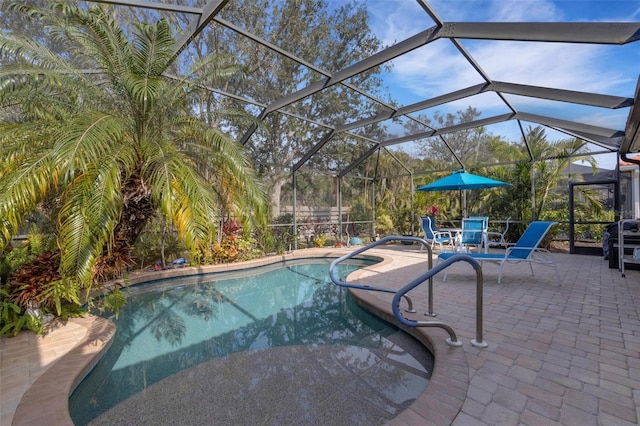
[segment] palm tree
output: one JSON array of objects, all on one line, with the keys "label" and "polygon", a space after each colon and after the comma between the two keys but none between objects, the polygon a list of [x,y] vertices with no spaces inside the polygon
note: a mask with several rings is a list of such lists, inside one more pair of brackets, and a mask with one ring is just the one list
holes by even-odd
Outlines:
[{"label": "palm tree", "polygon": [[[558,197],[558,188],[567,183],[563,181],[568,177],[564,173],[571,162],[578,159],[589,163],[595,171],[596,161],[589,153],[586,142],[576,138],[572,138],[556,141],[549,141],[543,127],[527,127],[526,137],[529,145],[529,150],[522,143],[517,151],[511,150],[510,159],[507,155],[504,160],[515,160],[515,164],[511,166],[500,166],[486,170],[486,174],[496,179],[511,183],[512,187],[507,190],[497,199],[491,198],[492,209],[505,217],[510,216],[517,221],[526,221],[556,218],[558,216],[549,216],[557,213],[551,202]],[[522,232],[525,228],[524,224],[516,224],[510,229],[515,233]],[[597,200],[584,194],[590,202],[590,208],[599,209]],[[531,183],[532,173],[534,181],[534,204],[532,207],[532,192]],[[566,199],[562,199],[560,204],[567,206]],[[530,155],[538,161],[533,162],[529,161]],[[494,194],[487,192],[488,201]]]},{"label": "palm tree", "polygon": [[37,41],[7,33],[0,35],[0,50],[3,65],[0,75],[0,248],[4,246],[24,222],[25,216],[45,204],[56,221],[57,242],[60,253],[60,275],[69,285],[91,287],[99,267],[124,265],[135,242],[153,217],[159,215],[175,228],[187,247],[196,253],[215,239],[221,211],[257,225],[266,221],[266,197],[257,181],[247,153],[231,137],[198,116],[196,106],[204,88],[238,76],[242,70],[227,57],[212,55],[196,62],[179,77],[169,77],[167,71],[172,67],[177,75],[175,40],[169,25],[164,19],[151,24],[139,24],[130,29],[121,29],[105,5],[86,9],[62,2],[51,5],[51,10],[38,10],[22,5],[15,6],[19,11],[50,25],[50,37],[65,40],[69,52],[60,56]]}]

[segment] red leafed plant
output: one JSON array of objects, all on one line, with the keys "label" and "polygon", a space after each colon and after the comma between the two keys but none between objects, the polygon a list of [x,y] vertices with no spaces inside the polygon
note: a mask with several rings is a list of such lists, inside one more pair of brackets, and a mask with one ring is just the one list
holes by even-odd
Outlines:
[{"label": "red leafed plant", "polygon": [[435,205],[433,205],[425,208],[425,212],[427,216],[436,216],[439,210],[439,207]]},{"label": "red leafed plant", "polygon": [[24,309],[28,309],[30,301],[35,301],[43,307],[53,310],[55,305],[53,297],[45,297],[47,286],[50,282],[60,280],[61,276],[58,272],[60,261],[60,253],[55,251],[48,251],[37,256],[36,260],[24,265],[16,271],[11,279],[9,288],[11,295],[11,301]]}]

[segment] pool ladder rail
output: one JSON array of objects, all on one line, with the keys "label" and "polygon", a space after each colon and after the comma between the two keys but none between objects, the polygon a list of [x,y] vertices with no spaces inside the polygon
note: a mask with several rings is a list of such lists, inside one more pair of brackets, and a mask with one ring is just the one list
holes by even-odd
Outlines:
[{"label": "pool ladder rail", "polygon": [[[480,263],[468,255],[458,254],[433,267],[432,250],[429,243],[424,238],[405,236],[387,236],[334,260],[331,264],[329,270],[330,277],[334,284],[342,287],[370,291],[377,291],[394,294],[392,302],[392,312],[399,323],[409,327],[438,327],[443,329],[450,335],[446,341],[450,346],[461,347],[463,343],[458,340],[455,332],[451,326],[440,321],[418,321],[405,318],[400,308],[400,303],[403,298],[407,303],[406,313],[416,313],[411,299],[408,294],[411,290],[428,281],[428,311],[423,315],[433,317],[437,315],[433,311],[433,277],[456,262],[463,261],[471,264],[476,273],[476,338],[470,341],[474,347],[484,348],[489,345],[483,341],[483,277]],[[399,289],[394,289],[346,282],[336,277],[336,266],[341,263],[373,248],[387,243],[397,241],[416,242],[427,248],[428,256],[428,270]]]}]

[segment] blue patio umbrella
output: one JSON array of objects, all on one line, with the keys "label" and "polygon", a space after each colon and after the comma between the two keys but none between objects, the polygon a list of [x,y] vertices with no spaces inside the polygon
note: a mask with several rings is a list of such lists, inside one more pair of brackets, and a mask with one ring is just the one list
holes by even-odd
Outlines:
[{"label": "blue patio umbrella", "polygon": [[[423,186],[417,188],[416,191],[441,191],[456,190],[460,192],[461,202],[461,209],[463,205],[462,200],[462,191],[469,189],[479,189],[492,188],[502,186],[510,186],[511,184],[493,179],[469,173],[463,170],[458,170],[447,176]],[[463,214],[462,210],[461,215]]]}]

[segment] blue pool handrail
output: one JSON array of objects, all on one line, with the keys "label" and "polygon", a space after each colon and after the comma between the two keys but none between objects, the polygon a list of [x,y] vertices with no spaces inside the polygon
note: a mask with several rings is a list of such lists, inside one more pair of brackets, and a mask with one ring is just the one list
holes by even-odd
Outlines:
[{"label": "blue pool handrail", "polygon": [[[433,297],[433,276],[457,262],[464,261],[470,264],[476,272],[477,281],[476,292],[476,339],[471,341],[473,346],[484,348],[488,346],[482,339],[482,305],[483,301],[482,288],[483,277],[480,263],[464,253],[455,255],[433,268],[432,251],[428,242],[424,238],[405,236],[387,236],[334,260],[331,264],[329,270],[330,277],[334,284],[344,287],[369,291],[379,291],[394,294],[392,305],[392,312],[399,323],[409,327],[437,327],[442,328],[450,335],[446,341],[449,345],[457,347],[463,345],[457,338],[454,330],[448,325],[439,321],[418,321],[405,318],[400,309],[400,302],[403,297],[410,307],[406,310],[413,313],[413,303],[406,293],[428,280],[429,304],[429,311],[425,316],[434,316],[432,307]],[[401,288],[393,289],[346,282],[336,276],[336,266],[341,263],[375,247],[392,241],[408,241],[417,242],[428,249],[428,270]]]}]

